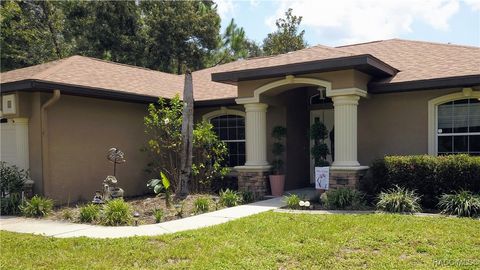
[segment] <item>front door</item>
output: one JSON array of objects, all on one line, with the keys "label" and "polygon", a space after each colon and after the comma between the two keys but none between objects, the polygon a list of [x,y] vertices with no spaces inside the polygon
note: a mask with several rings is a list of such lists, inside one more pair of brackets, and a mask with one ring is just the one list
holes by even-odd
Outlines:
[{"label": "front door", "polygon": [[[326,127],[329,133],[329,136],[327,136],[326,143],[331,153],[332,151],[332,143],[330,139],[331,133],[334,126],[334,109],[321,109],[319,110],[310,110],[310,126],[316,122],[322,122]],[[314,159],[310,153],[310,183],[314,183]],[[332,164],[332,156],[330,153],[327,157],[327,160]],[[313,147],[314,142],[310,139],[310,148]]]}]

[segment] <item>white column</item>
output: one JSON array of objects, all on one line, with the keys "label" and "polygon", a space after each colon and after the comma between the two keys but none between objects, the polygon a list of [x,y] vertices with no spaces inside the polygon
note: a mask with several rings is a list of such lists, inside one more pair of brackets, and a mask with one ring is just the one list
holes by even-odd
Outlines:
[{"label": "white column", "polygon": [[263,103],[252,103],[248,104],[245,104],[246,120],[246,161],[245,166],[267,166],[268,164],[267,158],[266,127],[266,114],[268,105]]},{"label": "white column", "polygon": [[357,88],[349,88],[347,89],[336,89],[327,91],[327,96],[331,97],[334,105],[334,126],[335,130],[334,133],[335,159],[331,166],[335,167],[355,167],[360,166],[357,157],[357,108],[360,97],[366,97],[368,92]]},{"label": "white column", "polygon": [[345,96],[336,96],[332,98],[334,105],[335,139],[335,159],[332,166],[358,166],[360,165],[357,159],[357,111],[358,101],[360,97],[355,95],[349,95]]}]

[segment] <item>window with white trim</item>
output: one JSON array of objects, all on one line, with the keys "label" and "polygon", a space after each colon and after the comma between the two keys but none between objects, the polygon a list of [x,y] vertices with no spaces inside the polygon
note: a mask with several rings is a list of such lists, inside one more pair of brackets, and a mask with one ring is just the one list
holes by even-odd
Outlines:
[{"label": "window with white trim", "polygon": [[210,122],[213,126],[214,130],[221,140],[226,143],[229,151],[229,157],[226,165],[229,167],[240,166],[245,164],[246,155],[245,152],[245,119],[243,116],[230,114],[226,114],[211,118]]},{"label": "window with white trim", "polygon": [[437,110],[437,130],[436,134],[437,138],[437,151],[438,155],[466,153],[473,155],[480,155],[480,100],[477,98],[467,98],[448,102],[438,105]]}]

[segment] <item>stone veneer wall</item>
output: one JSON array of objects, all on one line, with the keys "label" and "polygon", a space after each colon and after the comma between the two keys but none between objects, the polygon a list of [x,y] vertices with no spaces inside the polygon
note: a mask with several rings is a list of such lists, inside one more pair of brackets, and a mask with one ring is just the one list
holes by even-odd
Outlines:
[{"label": "stone veneer wall", "polygon": [[238,190],[242,192],[248,191],[253,193],[255,199],[262,199],[267,193],[269,189],[268,184],[268,177],[270,173],[269,171],[238,171]]},{"label": "stone veneer wall", "polygon": [[358,183],[361,178],[365,176],[366,172],[366,169],[358,170],[348,170],[334,169],[330,169],[330,174],[329,185],[330,189],[335,189],[339,188],[344,187],[355,189],[359,188],[358,187]]}]

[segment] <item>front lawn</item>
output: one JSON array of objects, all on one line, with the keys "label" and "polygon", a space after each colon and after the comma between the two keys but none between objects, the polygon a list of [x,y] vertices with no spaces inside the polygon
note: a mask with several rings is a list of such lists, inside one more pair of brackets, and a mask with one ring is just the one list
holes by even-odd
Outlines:
[{"label": "front lawn", "polygon": [[114,269],[137,268],[178,269],[333,269],[337,268],[434,269],[440,268],[441,264],[448,269],[453,265],[465,265],[467,270],[480,266],[479,256],[480,252],[480,221],[469,219],[380,214],[364,215],[316,215],[267,212],[210,228],[156,237],[144,237],[104,240],[82,238],[60,239],[5,232],[0,232],[1,242],[0,249],[1,269]]}]

